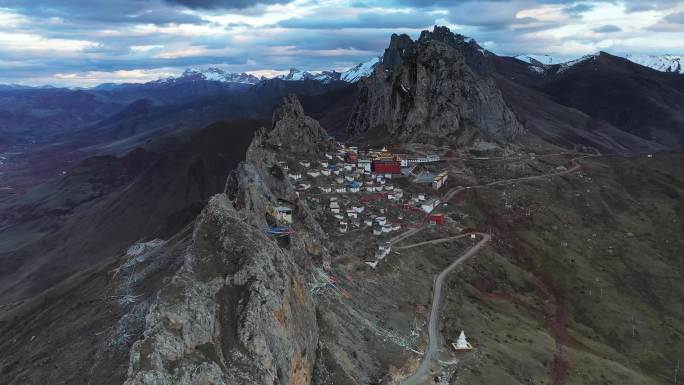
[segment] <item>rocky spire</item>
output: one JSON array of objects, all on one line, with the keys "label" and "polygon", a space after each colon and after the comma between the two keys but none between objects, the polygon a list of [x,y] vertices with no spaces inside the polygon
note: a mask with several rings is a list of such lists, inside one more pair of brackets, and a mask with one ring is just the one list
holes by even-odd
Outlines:
[{"label": "rocky spire", "polygon": [[435,27],[433,31],[424,31],[418,41],[414,42],[406,35],[393,35],[389,46],[385,52],[380,70],[360,85],[359,98],[348,123],[348,133],[354,135],[373,130],[385,131],[391,140],[430,143],[464,143],[478,136],[496,140],[508,139],[522,132],[524,128],[507,105],[485,65],[484,51],[473,41],[466,42],[463,36],[454,34],[445,27]]},{"label": "rocky spire", "polygon": [[329,136],[316,120],[305,115],[304,111],[300,102],[295,95],[288,95],[284,99],[282,104],[274,111],[272,121],[271,129],[263,131],[257,134],[260,138],[261,143],[264,145],[274,146],[287,153],[302,157],[314,157],[326,151],[331,151],[333,147]]}]

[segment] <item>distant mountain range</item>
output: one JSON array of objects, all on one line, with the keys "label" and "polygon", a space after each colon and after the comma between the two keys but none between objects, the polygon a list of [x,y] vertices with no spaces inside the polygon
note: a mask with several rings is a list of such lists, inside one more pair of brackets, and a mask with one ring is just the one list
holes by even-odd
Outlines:
[{"label": "distant mountain range", "polygon": [[[228,72],[216,67],[200,68],[188,68],[179,76],[164,78],[143,84],[160,86],[201,81],[217,82],[232,85],[254,85],[270,79],[278,79],[288,81],[317,81],[325,84],[336,81],[355,83],[371,74],[381,61],[380,57],[374,57],[343,72],[331,71],[307,71],[294,68],[290,69],[289,73],[270,78],[263,76],[259,77],[248,73],[236,73]],[[628,54],[624,55],[617,55],[637,64],[654,69],[661,72],[684,74],[682,66],[684,56],[670,55],[647,55]],[[563,59],[545,54],[522,54],[513,57],[530,65],[530,71],[541,73],[546,71],[546,67],[559,65],[561,69],[570,67],[581,62],[597,57],[600,52],[571,60]],[[49,85],[41,86],[29,86],[17,84],[0,84],[0,91],[28,89],[44,89],[57,88]],[[123,86],[139,85],[141,83],[104,83],[89,89],[104,91],[114,91]]]},{"label": "distant mountain range", "polygon": [[[272,79],[278,79],[288,81],[315,81],[327,84],[336,81],[341,81],[349,83],[354,83],[365,77],[369,76],[380,61],[379,57],[375,57],[367,61],[357,65],[344,72],[330,71],[311,72],[293,68],[287,74],[279,75],[273,78],[261,77],[246,73],[231,73],[218,68],[213,67],[198,69],[186,69],[180,76],[161,79],[146,83],[152,85],[163,85],[205,81],[217,82],[229,84],[233,84],[254,85]],[[109,83],[105,83],[94,87],[94,89],[104,91],[111,91],[120,88],[124,84]],[[22,87],[20,86],[12,85],[7,87]]]},{"label": "distant mountain range", "polygon": [[[634,63],[662,72],[674,73],[679,74],[684,74],[684,70],[681,63],[684,62],[684,56],[670,55],[671,54],[661,55],[647,55],[627,54],[625,55],[613,55],[615,56],[622,57]],[[525,54],[514,56],[515,58],[531,65],[533,71],[538,72],[546,66],[559,65],[564,68],[567,68],[584,61],[593,59],[598,56],[601,52],[587,55],[571,60],[563,60],[550,55],[538,54]]]}]

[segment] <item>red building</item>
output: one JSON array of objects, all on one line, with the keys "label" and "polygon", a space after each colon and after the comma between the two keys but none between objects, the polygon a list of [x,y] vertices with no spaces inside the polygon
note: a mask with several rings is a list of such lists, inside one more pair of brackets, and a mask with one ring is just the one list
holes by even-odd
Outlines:
[{"label": "red building", "polygon": [[400,162],[395,160],[373,160],[372,164],[372,168],[374,172],[378,173],[382,173],[397,174],[401,173],[401,169]]},{"label": "red building", "polygon": [[439,225],[443,225],[444,223],[444,214],[433,214],[429,215],[429,220],[430,224]]}]

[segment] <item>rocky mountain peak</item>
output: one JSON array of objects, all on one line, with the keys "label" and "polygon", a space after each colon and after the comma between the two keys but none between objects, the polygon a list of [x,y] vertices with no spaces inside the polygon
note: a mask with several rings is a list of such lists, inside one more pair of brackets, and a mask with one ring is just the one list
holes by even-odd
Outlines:
[{"label": "rocky mountain peak", "polygon": [[465,41],[465,36],[451,32],[449,28],[445,26],[435,26],[432,31],[426,30],[422,31],[418,41],[421,42],[437,41],[442,42],[454,47],[463,45]]},{"label": "rocky mountain peak", "polygon": [[393,140],[438,143],[446,141],[460,142],[478,135],[496,139],[508,138],[522,132],[523,128],[505,102],[488,69],[484,50],[471,40],[467,42],[463,36],[454,34],[445,27],[436,27],[431,31],[424,31],[418,41],[414,42],[406,35],[393,35],[380,65],[384,71],[377,71],[360,86],[360,95],[349,122],[348,131],[351,135],[359,134],[372,130],[385,130]]},{"label": "rocky mountain peak", "polygon": [[332,141],[327,133],[316,120],[305,115],[302,105],[296,95],[289,95],[284,98],[282,103],[273,113],[271,130],[264,129],[258,132],[248,152],[248,159],[257,160],[260,147],[275,149],[284,154],[308,157],[322,156],[322,153],[333,149]]},{"label": "rocky mountain peak", "polygon": [[297,96],[293,94],[291,94],[284,97],[282,104],[274,111],[272,118],[272,129],[275,129],[277,125],[280,121],[286,120],[291,121],[298,121],[303,120],[305,116],[303,108]]},{"label": "rocky mountain peak", "polygon": [[382,62],[387,69],[392,69],[396,68],[401,64],[403,56],[412,50],[414,43],[410,36],[403,34],[400,35],[392,34],[388,48],[385,50]]}]

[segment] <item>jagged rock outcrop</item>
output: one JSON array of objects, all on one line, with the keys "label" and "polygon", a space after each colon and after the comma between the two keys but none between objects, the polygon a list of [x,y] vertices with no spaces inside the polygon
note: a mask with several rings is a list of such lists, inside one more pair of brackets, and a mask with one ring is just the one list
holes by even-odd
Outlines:
[{"label": "jagged rock outcrop", "polygon": [[286,153],[301,156],[307,156],[309,157],[319,155],[321,151],[329,150],[333,150],[333,143],[325,131],[316,120],[305,115],[301,104],[295,95],[289,95],[284,98],[283,102],[276,110],[273,115],[273,122],[270,130],[265,130],[258,134],[264,144],[272,146]]},{"label": "jagged rock outcrop", "polygon": [[281,249],[259,229],[249,225],[243,219],[244,214],[236,210],[225,194],[214,196],[199,218],[193,237],[193,245],[188,251],[184,265],[161,291],[156,302],[147,316],[145,336],[132,347],[127,385],[156,384],[309,384],[318,340],[318,333],[314,308],[300,270],[287,252]]},{"label": "jagged rock outcrop", "polygon": [[[225,193],[214,196],[197,220],[191,246],[186,253],[184,265],[159,293],[147,316],[144,338],[135,343],[131,351],[127,385],[217,384],[278,384],[309,385],[311,381],[318,345],[318,328],[315,308],[305,278],[313,259],[328,253],[324,245],[325,235],[304,205],[297,204],[293,187],[282,174],[274,171],[276,157],[310,154],[325,150],[329,144],[324,130],[312,119],[305,116],[296,97],[288,97],[274,115],[273,127],[257,133],[247,153],[247,158],[229,178]],[[273,224],[272,208],[281,200],[295,202],[296,232],[285,248],[278,240],[266,236],[263,230]]]},{"label": "jagged rock outcrop", "polygon": [[376,69],[372,76],[360,82],[360,96],[349,121],[348,132],[352,135],[362,134],[373,130],[386,131],[389,137],[397,140],[432,143],[463,142],[477,135],[482,135],[494,139],[507,139],[523,132],[523,127],[506,104],[493,79],[487,75],[488,65],[479,46],[472,40],[466,42],[463,36],[453,34],[445,27],[436,27],[432,32],[424,31],[416,42],[406,35],[393,35],[383,57],[383,61]]},{"label": "jagged rock outcrop", "polygon": [[[293,225],[298,235],[290,238],[291,250],[296,261],[302,265],[309,265],[313,262],[327,264],[330,258],[330,253],[326,246],[328,236],[321,228],[306,205],[300,201],[284,170],[278,165],[278,161],[295,161],[303,158],[318,159],[323,158],[323,153],[334,151],[333,141],[315,119],[306,116],[299,101],[295,95],[285,97],[281,106],[274,112],[272,129],[263,128],[257,132],[247,151],[245,164],[233,174],[242,176],[230,178],[227,189],[235,195],[236,203],[242,207],[254,206],[251,200],[269,198],[269,205],[276,205],[276,200],[294,203],[296,220]],[[249,180],[251,183],[242,183],[242,187],[237,190],[238,180]],[[274,147],[274,143],[280,144]]]}]

